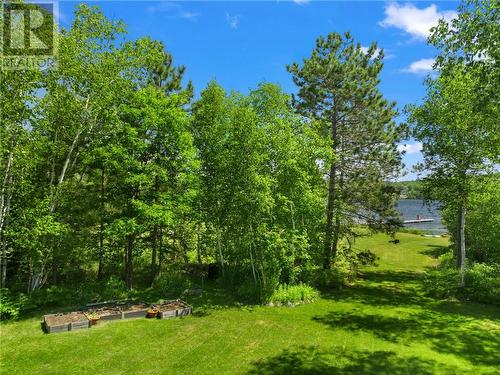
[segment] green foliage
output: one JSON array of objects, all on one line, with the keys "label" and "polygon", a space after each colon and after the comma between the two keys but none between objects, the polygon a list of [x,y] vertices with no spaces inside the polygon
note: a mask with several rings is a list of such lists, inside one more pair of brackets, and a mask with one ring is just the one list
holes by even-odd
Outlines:
[{"label": "green foliage", "polygon": [[479,302],[497,305],[500,306],[500,264],[492,264],[476,263],[469,267],[468,268],[465,277],[466,283],[466,287],[462,295],[467,299]]},{"label": "green foliage", "polygon": [[369,265],[374,265],[378,258],[375,253],[371,252],[373,251],[366,249],[368,250],[363,250],[356,253],[356,259],[359,264],[364,266]]},{"label": "green foliage", "polygon": [[265,301],[266,292],[262,290],[260,286],[254,282],[251,278],[247,278],[237,286],[236,292],[236,296],[240,301],[248,303],[259,303]]},{"label": "green foliage", "polygon": [[300,63],[293,63],[287,67],[298,87],[298,95],[295,99],[295,105],[299,112],[308,118],[322,139],[326,149],[321,158],[323,173],[328,176],[326,223],[323,242],[323,268],[328,269],[334,261],[341,239],[352,237],[354,227],[361,221],[374,228],[391,230],[391,224],[398,215],[395,210],[396,190],[385,182],[398,176],[401,166],[401,155],[397,148],[397,144],[405,133],[405,128],[396,124],[393,119],[397,114],[394,103],[388,102],[379,91],[379,75],[383,67],[383,52],[373,42],[366,52],[350,33],[334,33],[319,37],[310,56]]},{"label": "green foliage", "polygon": [[434,297],[443,299],[452,298],[456,298],[496,305],[500,305],[500,265],[493,263],[489,264],[483,263],[470,263],[467,267],[465,273],[465,286],[460,288],[460,276],[459,272],[456,268],[456,258],[452,250],[439,256],[439,263],[438,267],[427,272],[424,278],[424,282],[425,288],[428,294]]},{"label": "green foliage", "polygon": [[423,282],[425,287],[426,293],[430,296],[441,299],[456,298],[459,293],[460,287],[460,274],[456,268],[445,268],[441,269],[429,270],[425,275]]},{"label": "green foliage", "polygon": [[[338,254],[334,263],[330,269],[324,269],[316,266],[309,269],[305,273],[304,278],[309,283],[321,289],[337,289],[351,285],[356,278],[358,267],[363,263],[358,260],[356,256],[354,257],[343,248]],[[368,251],[365,253],[371,258],[374,256]]]},{"label": "green foliage", "polygon": [[[500,226],[500,175],[496,173],[489,176],[481,176],[471,181],[471,191],[469,197],[469,203],[465,218],[467,224],[465,230],[467,251],[468,257],[472,262],[493,263],[500,263],[500,233],[498,229]],[[457,223],[453,208],[445,208],[441,214],[454,243],[458,240],[457,236],[458,230]]]},{"label": "green foliage", "polygon": [[[494,2],[478,0],[467,0],[460,5],[458,15],[449,22],[442,19],[432,31],[429,42],[440,50],[435,63],[441,74],[435,78],[430,77],[426,80],[427,94],[423,105],[408,107],[409,119],[413,126],[413,136],[423,143],[423,163],[416,168],[422,172],[432,171],[424,177],[424,193],[427,199],[437,198],[443,206],[448,223],[455,221],[453,234],[457,251],[457,258],[461,271],[461,282],[464,283],[465,271],[465,259],[468,254],[468,237],[476,230],[468,226],[467,211],[477,205],[477,200],[473,204],[474,185],[486,175],[493,175],[499,162],[500,148],[500,134],[498,126],[499,110],[498,88],[500,84],[500,76],[497,64],[499,53],[497,40],[500,35],[500,22],[498,7]],[[483,246],[476,243],[476,257],[478,248]],[[486,244],[489,251],[490,244]]]},{"label": "green foliage", "polygon": [[20,314],[24,307],[27,301],[27,297],[23,294],[13,295],[8,289],[2,288],[4,289],[0,289],[0,320],[14,320],[19,318]]},{"label": "green foliage", "polygon": [[319,292],[311,286],[304,284],[290,285],[282,284],[278,286],[278,287],[269,298],[268,302],[278,306],[285,305],[293,305],[313,302],[319,298]]},{"label": "green foliage", "polygon": [[152,286],[154,290],[158,291],[161,295],[166,296],[178,296],[183,293],[186,289],[190,289],[192,285],[191,281],[188,275],[184,272],[179,270],[171,269],[164,269],[161,275],[156,278]]},{"label": "green foliage", "polygon": [[423,190],[422,182],[417,180],[418,181],[406,181],[390,182],[399,192],[400,197],[403,199],[425,199],[425,196],[422,190]]}]

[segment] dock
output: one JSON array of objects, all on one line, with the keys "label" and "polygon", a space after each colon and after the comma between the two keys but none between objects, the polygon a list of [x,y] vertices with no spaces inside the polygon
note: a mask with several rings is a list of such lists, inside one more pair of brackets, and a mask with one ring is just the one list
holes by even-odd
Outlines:
[{"label": "dock", "polygon": [[405,224],[410,224],[421,223],[432,222],[435,220],[433,219],[430,218],[426,219],[422,219],[406,220],[402,222]]}]

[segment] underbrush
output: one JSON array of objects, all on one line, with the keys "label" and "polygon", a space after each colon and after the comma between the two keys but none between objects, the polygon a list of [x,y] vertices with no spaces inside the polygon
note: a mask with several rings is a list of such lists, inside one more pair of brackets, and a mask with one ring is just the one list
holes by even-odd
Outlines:
[{"label": "underbrush", "polygon": [[277,306],[287,305],[289,306],[299,304],[314,302],[319,296],[319,292],[311,286],[304,284],[299,284],[295,285],[280,285],[273,293],[270,297],[268,301],[270,305],[279,305]]},{"label": "underbrush", "polygon": [[82,283],[76,286],[68,285],[56,285],[50,286],[36,290],[29,294],[17,291],[11,291],[7,289],[2,289],[0,299],[0,315],[2,320],[16,319],[23,313],[51,308],[73,306],[80,307],[89,302],[93,302],[128,298],[129,294],[123,281],[116,277],[110,277],[109,279],[101,281]]},{"label": "underbrush", "polygon": [[183,271],[179,270],[165,270],[153,283],[152,287],[156,291],[163,295],[177,295],[183,293],[186,289],[190,289],[192,287],[192,283],[187,273]]},{"label": "underbrush", "polygon": [[462,289],[460,285],[460,274],[455,265],[455,260],[453,252],[448,252],[439,257],[439,265],[434,269],[427,272],[424,281],[425,288],[428,294],[434,297],[442,299],[454,298],[496,305],[500,305],[500,265],[496,264],[477,263],[467,264],[465,275],[465,285]]}]

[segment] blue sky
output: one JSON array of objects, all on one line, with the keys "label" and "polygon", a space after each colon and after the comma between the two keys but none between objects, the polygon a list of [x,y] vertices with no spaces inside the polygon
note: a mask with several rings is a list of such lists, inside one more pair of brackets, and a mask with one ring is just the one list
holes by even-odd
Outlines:
[{"label": "blue sky", "polygon": [[[441,16],[447,19],[454,17],[458,2],[444,1],[435,2],[333,1],[234,1],[230,2],[212,1],[191,2],[143,1],[98,1],[90,3],[100,6],[108,18],[124,20],[128,27],[129,38],[133,39],[147,35],[163,41],[174,57],[174,61],[187,67],[186,77],[192,80],[198,93],[210,80],[215,79],[227,89],[246,92],[263,81],[278,83],[290,94],[296,90],[285,66],[309,55],[318,36],[334,32],[350,31],[361,45],[366,46],[375,41],[384,49],[386,58],[380,87],[387,99],[396,101],[401,109],[407,103],[418,103],[424,96],[423,78],[430,73],[436,51],[425,43],[429,30]],[[415,175],[410,171],[413,164],[421,159],[420,146],[411,140],[400,146],[408,151],[404,158],[409,173],[401,179],[414,179]],[[62,26],[68,25],[76,2],[64,1],[59,4]]]}]

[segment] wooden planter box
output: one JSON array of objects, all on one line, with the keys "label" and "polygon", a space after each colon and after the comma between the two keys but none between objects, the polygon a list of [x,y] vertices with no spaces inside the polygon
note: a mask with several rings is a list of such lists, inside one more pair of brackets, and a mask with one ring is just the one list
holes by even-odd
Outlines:
[{"label": "wooden planter box", "polygon": [[123,312],[121,312],[119,313],[107,315],[104,315],[100,316],[100,319],[104,321],[115,320],[119,320],[124,319],[123,314]]},{"label": "wooden planter box", "polygon": [[[167,319],[175,317],[186,316],[192,313],[192,308],[188,304],[181,300],[170,300],[172,301],[167,301],[163,304],[156,307],[160,310],[157,316],[160,319]],[[171,304],[181,305],[179,306],[174,306],[170,309],[166,309],[165,311],[162,311],[162,306],[166,307]]]},{"label": "wooden planter box", "polygon": [[[81,329],[90,328],[90,320],[82,313],[70,313],[68,314],[51,314],[43,316],[44,322],[44,328],[46,333],[52,333],[68,331],[76,330]],[[70,322],[59,323],[56,321],[56,317],[60,318],[65,316],[63,315],[73,315],[72,321]]]},{"label": "wooden planter box", "polygon": [[136,303],[131,305],[119,306],[122,311],[122,319],[137,318],[142,317],[142,318],[146,317],[147,313],[150,308],[150,306],[144,303]]},{"label": "wooden planter box", "polygon": [[188,306],[182,308],[177,310],[177,316],[181,317],[184,316],[190,315],[192,312],[192,307]]},{"label": "wooden planter box", "polygon": [[89,310],[88,312],[93,312],[99,315],[100,319],[100,320],[105,321],[114,320],[118,320],[123,319],[123,313],[120,309],[120,308],[116,306],[112,306],[108,305],[103,307],[98,308]]},{"label": "wooden planter box", "polygon": [[160,311],[157,315],[157,318],[160,319],[168,319],[173,318],[177,316],[177,310],[173,309],[175,310]]}]

